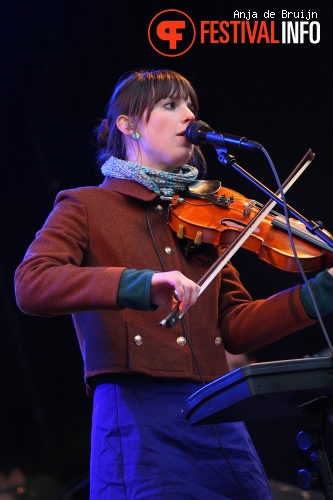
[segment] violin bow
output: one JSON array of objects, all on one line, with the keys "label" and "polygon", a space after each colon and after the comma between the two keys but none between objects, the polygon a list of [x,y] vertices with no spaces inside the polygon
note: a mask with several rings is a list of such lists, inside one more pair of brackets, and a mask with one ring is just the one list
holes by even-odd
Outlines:
[{"label": "violin bow", "polygon": [[[245,227],[233,242],[200,279],[197,284],[201,287],[200,289],[199,296],[207,287],[243,244],[268,214],[277,203],[274,199],[270,199],[253,218],[251,222]],[[288,191],[313,160],[315,156],[311,148],[310,148],[281,186],[284,194]],[[182,318],[184,313],[179,314],[179,304],[176,304],[167,317],[161,320],[159,325],[171,328]],[[279,189],[273,196],[277,197],[281,200],[281,193]]]}]

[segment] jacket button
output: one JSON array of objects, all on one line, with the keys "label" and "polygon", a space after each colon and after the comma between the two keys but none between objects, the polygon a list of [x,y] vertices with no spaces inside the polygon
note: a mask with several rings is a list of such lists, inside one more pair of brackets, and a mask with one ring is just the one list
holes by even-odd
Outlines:
[{"label": "jacket button", "polygon": [[220,346],[222,344],[222,340],[221,337],[216,337],[215,340],[215,344],[216,346]]},{"label": "jacket button", "polygon": [[180,346],[184,346],[186,343],[186,339],[182,336],[181,336],[177,338],[177,344]]},{"label": "jacket button", "polygon": [[166,248],[165,246],[165,252],[169,255],[173,255],[174,253],[174,249],[171,247],[167,246]]},{"label": "jacket button", "polygon": [[163,214],[164,212],[164,207],[161,205],[157,205],[156,208],[155,208],[158,214]]},{"label": "jacket button", "polygon": [[141,335],[137,335],[134,337],[134,341],[136,345],[141,345],[143,341],[142,338],[142,336]]}]

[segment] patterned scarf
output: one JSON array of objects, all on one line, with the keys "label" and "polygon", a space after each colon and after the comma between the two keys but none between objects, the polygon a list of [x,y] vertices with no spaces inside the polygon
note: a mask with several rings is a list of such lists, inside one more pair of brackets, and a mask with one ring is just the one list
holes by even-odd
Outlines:
[{"label": "patterned scarf", "polygon": [[112,156],[101,166],[101,171],[104,176],[109,177],[132,180],[145,186],[152,191],[168,197],[172,196],[176,193],[186,190],[186,185],[194,181],[198,174],[198,169],[189,165],[184,165],[172,172],[167,172],[149,168],[142,165],[127,161]]}]

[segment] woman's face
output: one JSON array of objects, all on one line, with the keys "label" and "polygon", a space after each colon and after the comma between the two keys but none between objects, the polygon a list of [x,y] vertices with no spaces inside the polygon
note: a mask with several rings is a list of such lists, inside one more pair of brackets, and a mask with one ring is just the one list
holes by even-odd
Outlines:
[{"label": "woman's face", "polygon": [[184,135],[187,125],[195,120],[192,103],[190,99],[169,98],[161,100],[155,104],[150,115],[148,122],[146,122],[146,118],[147,112],[145,112],[137,127],[140,137],[137,141],[133,140],[136,144],[132,143],[134,149],[128,147],[128,159],[134,161],[139,161],[142,165],[159,170],[172,171],[176,168],[187,163],[192,155],[194,146],[188,142]]}]

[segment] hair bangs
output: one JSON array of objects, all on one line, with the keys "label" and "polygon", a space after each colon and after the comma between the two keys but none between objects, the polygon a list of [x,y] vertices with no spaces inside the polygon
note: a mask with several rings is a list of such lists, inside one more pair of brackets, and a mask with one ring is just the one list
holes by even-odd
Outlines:
[{"label": "hair bangs", "polygon": [[194,109],[195,116],[197,117],[198,111],[198,102],[196,94],[190,82],[182,76],[175,72],[170,70],[161,70],[157,71],[153,71],[146,73],[143,75],[149,88],[146,95],[148,96],[146,104],[147,113],[146,118],[148,122],[152,110],[156,103],[163,99],[170,97],[172,98],[185,100],[190,99]]}]

